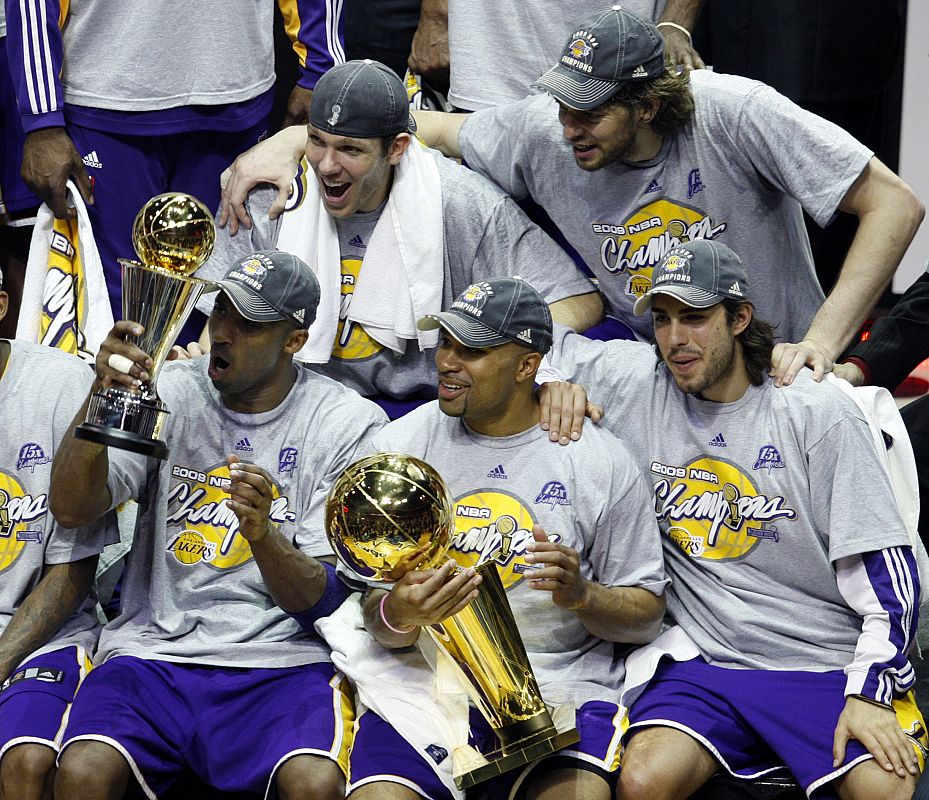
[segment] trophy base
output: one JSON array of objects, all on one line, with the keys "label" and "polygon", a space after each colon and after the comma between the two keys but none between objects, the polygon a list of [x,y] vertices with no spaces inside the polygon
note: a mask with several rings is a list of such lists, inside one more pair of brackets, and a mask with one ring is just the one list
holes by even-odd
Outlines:
[{"label": "trophy base", "polygon": [[483,755],[470,746],[459,747],[453,752],[454,780],[457,787],[462,791],[512,770],[531,763],[579,741],[580,737],[575,727],[575,709],[568,704],[556,708],[552,713],[553,727],[549,735],[540,738],[538,733],[526,737],[524,741],[512,741],[507,743],[505,752],[502,748]]},{"label": "trophy base", "polygon": [[142,437],[137,434],[106,426],[86,422],[75,428],[74,433],[75,438],[81,439],[116,448],[158,458],[164,460],[169,456],[169,449],[163,440]]},{"label": "trophy base", "polygon": [[75,437],[108,446],[162,459],[167,459],[169,451],[166,443],[159,438],[168,411],[149,385],[142,388],[150,392],[146,398],[139,393],[116,387],[111,387],[91,394],[85,422],[75,429]]}]

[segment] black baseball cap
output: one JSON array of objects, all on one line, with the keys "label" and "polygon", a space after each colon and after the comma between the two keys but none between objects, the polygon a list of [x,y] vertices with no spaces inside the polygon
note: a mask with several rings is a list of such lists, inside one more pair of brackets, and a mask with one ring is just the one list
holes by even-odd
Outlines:
[{"label": "black baseball cap", "polygon": [[653,273],[652,288],[634,303],[634,314],[639,315],[651,309],[654,294],[665,294],[675,297],[687,305],[696,308],[708,308],[728,298],[739,301],[749,302],[747,276],[740,258],[727,246],[716,241],[704,239],[697,239],[679,245],[669,250]]},{"label": "black baseball cap", "polygon": [[512,342],[544,355],[551,347],[553,338],[551,313],[545,301],[529,283],[518,277],[500,277],[474,283],[458,296],[447,311],[423,316],[418,322],[419,330],[431,330],[441,327],[466,346],[480,348],[496,346]]},{"label": "black baseball cap", "polygon": [[568,39],[556,65],[531,85],[541,88],[569,107],[581,111],[591,110],[603,104],[627,84],[654,79],[663,74],[665,67],[663,39],[653,23],[625,9],[619,4],[591,13],[578,23],[574,32]]},{"label": "black baseball cap", "polygon": [[310,124],[321,130],[337,135],[361,138],[387,137],[416,130],[416,125],[410,113],[406,91],[399,77],[384,64],[369,59],[347,61],[330,69],[320,78],[314,90],[309,116]]},{"label": "black baseball cap", "polygon": [[311,269],[301,260],[292,254],[281,251],[259,251],[247,256],[231,268],[223,280],[217,283],[218,288],[222,289],[240,314],[252,322],[271,322],[286,320],[299,329],[308,329],[314,320],[320,297],[319,283]]}]

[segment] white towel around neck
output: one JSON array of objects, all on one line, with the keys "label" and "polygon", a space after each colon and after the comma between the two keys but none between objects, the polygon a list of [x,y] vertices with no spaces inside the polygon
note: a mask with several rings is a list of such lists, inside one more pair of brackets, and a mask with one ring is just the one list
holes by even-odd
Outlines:
[{"label": "white towel around neck", "polygon": [[[370,240],[345,322],[361,324],[371,338],[399,355],[404,354],[408,340],[416,340],[420,351],[436,347],[438,331],[417,331],[416,322],[422,315],[440,312],[443,298],[445,245],[441,182],[435,160],[414,137],[410,142],[396,169],[388,199]],[[338,234],[334,220],[326,211],[318,186],[305,163],[310,185],[303,203],[283,216],[277,243],[278,248],[298,256],[314,269],[321,288],[321,297],[315,321],[309,330],[309,340],[296,358],[309,363],[327,363],[330,358],[339,320],[341,304],[341,261]]]}]

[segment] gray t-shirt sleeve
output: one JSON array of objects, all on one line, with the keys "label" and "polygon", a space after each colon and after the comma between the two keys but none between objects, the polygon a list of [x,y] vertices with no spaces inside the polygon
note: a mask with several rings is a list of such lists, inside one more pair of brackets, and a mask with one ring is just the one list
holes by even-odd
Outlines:
[{"label": "gray t-shirt sleeve", "polygon": [[576,266],[570,256],[549,236],[530,220],[512,199],[504,196],[500,198],[486,224],[474,261],[474,280],[485,279],[503,274],[520,276],[532,285],[549,303],[596,291],[596,287]]},{"label": "gray t-shirt sleeve", "polygon": [[[909,538],[895,503],[887,501],[893,497],[893,490],[875,447],[866,422],[847,411],[808,449],[808,473],[814,529],[827,533],[829,560],[834,563],[844,557],[889,547],[910,545]],[[866,517],[862,517],[862,509],[869,509]]]},{"label": "gray t-shirt sleeve", "polygon": [[769,86],[759,84],[746,97],[741,109],[734,139],[738,152],[749,159],[764,180],[797,200],[808,214],[823,228],[832,220],[842,199],[868,163],[874,153],[840,127],[801,108]]},{"label": "gray t-shirt sleeve", "polygon": [[71,529],[62,527],[56,521],[45,552],[45,564],[58,564],[69,563],[100,554],[104,547],[119,541],[119,531],[115,511],[110,510],[92,525]]},{"label": "gray t-shirt sleeve", "polygon": [[[109,469],[107,485],[111,495],[110,509],[115,509],[126,501],[133,499],[138,499],[146,483],[150,479],[149,470],[149,459],[144,456],[115,448],[108,448]],[[156,460],[152,460],[153,466]]]},{"label": "gray t-shirt sleeve", "polygon": [[331,486],[344,469],[360,458],[372,452],[371,438],[387,421],[386,415],[377,405],[354,395],[347,401],[337,406],[323,419],[319,429],[329,431],[332,435],[324,450],[329,459],[321,463],[325,470],[312,491],[307,494],[294,539],[295,546],[314,557],[333,555],[325,532],[325,506]]},{"label": "gray t-shirt sleeve", "polygon": [[[195,274],[197,278],[210,281],[220,281],[225,275],[231,266],[252,253],[261,250],[275,250],[281,220],[280,216],[275,222],[268,219],[268,212],[277,194],[277,189],[262,184],[250,192],[246,205],[252,220],[252,226],[249,230],[241,226],[235,236],[230,235],[228,227],[220,227],[217,223],[215,245],[211,256]],[[197,303],[197,309],[206,314],[210,314],[216,297],[215,291],[201,296]]]},{"label": "gray t-shirt sleeve", "polygon": [[665,574],[660,534],[653,508],[651,493],[641,472],[635,467],[630,457],[624,456],[620,470],[614,470],[614,476],[608,497],[615,500],[605,511],[597,523],[596,532],[589,556],[595,580],[605,586],[632,586],[644,588],[660,597],[669,581]]},{"label": "gray t-shirt sleeve", "polygon": [[608,414],[627,414],[634,419],[647,408],[648,398],[653,392],[656,357],[651,346],[644,343],[625,340],[602,341],[589,339],[562,325],[555,323],[553,345],[548,355],[549,362],[568,382],[585,386],[590,401],[603,406]]},{"label": "gray t-shirt sleeve", "polygon": [[526,172],[532,147],[533,128],[531,111],[538,103],[538,97],[477,111],[469,115],[459,130],[459,144],[464,161],[470,167],[493,182],[509,195],[519,201],[531,193],[529,176]]}]

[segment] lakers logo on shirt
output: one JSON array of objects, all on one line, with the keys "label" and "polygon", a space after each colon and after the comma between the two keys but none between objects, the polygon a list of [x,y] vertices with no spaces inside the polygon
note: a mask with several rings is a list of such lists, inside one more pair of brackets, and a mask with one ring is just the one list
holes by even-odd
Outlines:
[{"label": "lakers logo on shirt", "polygon": [[185,530],[172,539],[168,546],[168,551],[173,552],[176,559],[180,562],[188,565],[195,564],[201,561],[212,562],[215,555],[216,547],[212,542],[208,542],[199,532],[191,530]]},{"label": "lakers logo on shirt", "polygon": [[723,460],[702,457],[681,466],[652,462],[651,472],[659,478],[654,483],[655,509],[659,522],[665,522],[666,535],[683,551],[693,558],[716,560],[732,560],[744,557],[764,540],[778,543],[781,537],[772,521],[779,519],[794,519],[797,512],[787,506],[785,498],[778,496],[769,497],[760,492],[753,480],[736,465]]},{"label": "lakers logo on shirt", "polygon": [[[248,541],[239,533],[239,521],[235,514],[226,504],[230,482],[228,466],[223,463],[204,471],[177,465],[172,468],[172,475],[176,480],[169,490],[167,523],[168,539],[166,551],[176,562],[188,566],[202,564],[219,571],[235,568],[253,559]],[[279,488],[275,485],[270,515],[271,520],[281,524],[294,521],[297,517],[289,508],[288,497],[280,495]]]},{"label": "lakers logo on shirt", "polygon": [[15,476],[0,471],[0,572],[5,571],[16,563],[28,542],[42,543],[44,536],[44,519],[47,513],[47,495],[34,496],[28,493]]},{"label": "lakers logo on shirt", "polygon": [[370,337],[362,326],[346,319],[350,309],[355,286],[358,280],[362,265],[362,261],[358,259],[343,258],[341,262],[342,268],[341,300],[338,326],[331,358],[348,361],[360,361],[370,358],[383,350],[383,346]]},{"label": "lakers logo on shirt", "polygon": [[[497,561],[504,587],[508,588],[520,580],[524,573],[534,568],[523,560],[527,544],[533,541],[532,528],[539,521],[519,498],[498,490],[482,489],[458,498],[454,503],[455,533],[448,554],[464,567],[475,566],[492,560]],[[557,541],[562,537],[549,533],[551,540]]]},{"label": "lakers logo on shirt", "polygon": [[629,275],[625,288],[626,294],[635,299],[643,295],[652,287],[652,270],[672,248],[679,244],[695,239],[714,239],[726,230],[727,223],[713,220],[698,209],[661,198],[643,205],[619,224],[600,222],[592,223],[592,232],[600,238],[600,264],[609,272],[616,275],[625,274]]}]

